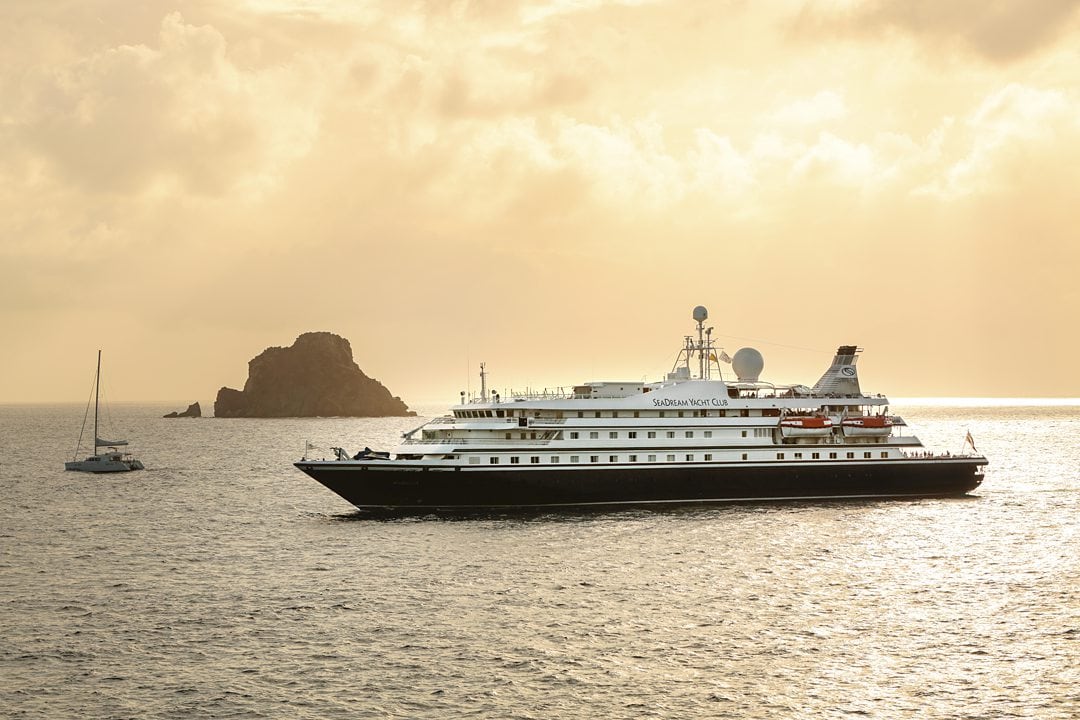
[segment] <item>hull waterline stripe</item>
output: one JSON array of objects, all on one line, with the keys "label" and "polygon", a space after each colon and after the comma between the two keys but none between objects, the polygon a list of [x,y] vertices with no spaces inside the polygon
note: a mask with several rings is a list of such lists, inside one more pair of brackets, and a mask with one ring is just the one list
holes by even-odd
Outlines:
[{"label": "hull waterline stripe", "polygon": [[464,505],[435,504],[429,505],[361,505],[353,503],[358,509],[399,510],[409,510],[490,509],[563,508],[598,506],[628,506],[721,503],[778,502],[801,500],[843,500],[862,499],[960,497],[967,496],[967,492],[940,492],[938,493],[901,493],[838,495],[805,495],[774,497],[755,497],[688,499],[610,501],[536,504]]}]

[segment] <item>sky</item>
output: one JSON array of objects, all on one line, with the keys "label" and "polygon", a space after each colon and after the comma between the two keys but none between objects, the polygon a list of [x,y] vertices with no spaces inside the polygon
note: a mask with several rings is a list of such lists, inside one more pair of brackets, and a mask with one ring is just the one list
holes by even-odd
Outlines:
[{"label": "sky", "polygon": [[4,0],[0,13],[0,402],[85,401],[100,347],[112,400],[199,402],[208,411],[220,386],[243,387],[249,360],[268,346],[288,346],[301,332],[326,330],[350,339],[358,365],[410,404],[455,402],[459,390],[478,388],[477,364],[484,360],[496,388],[554,387],[594,380],[657,380],[670,369],[697,304],[708,307],[716,341],[730,353],[749,344],[764,353],[766,381],[812,384],[840,344],[859,344],[862,389],[897,396],[1080,397],[1080,220],[1080,0],[415,0],[140,0]]}]

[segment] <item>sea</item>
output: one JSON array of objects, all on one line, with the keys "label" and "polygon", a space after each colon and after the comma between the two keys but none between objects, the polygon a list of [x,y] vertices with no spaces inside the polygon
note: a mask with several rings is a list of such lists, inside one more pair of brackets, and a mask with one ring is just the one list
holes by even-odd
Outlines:
[{"label": "sea", "polygon": [[67,472],[85,411],[76,405],[1,405],[0,426],[0,718],[866,718],[1073,719],[1080,709],[1080,401],[1010,400],[894,401],[893,408],[933,450],[960,452],[968,432],[989,461],[985,483],[968,497],[939,500],[760,503],[684,509],[466,517],[370,518],[291,466],[304,453],[330,457],[330,446],[387,448],[424,418],[334,419],[162,419],[178,405],[112,405],[110,432],[128,436],[146,471],[104,476]]}]

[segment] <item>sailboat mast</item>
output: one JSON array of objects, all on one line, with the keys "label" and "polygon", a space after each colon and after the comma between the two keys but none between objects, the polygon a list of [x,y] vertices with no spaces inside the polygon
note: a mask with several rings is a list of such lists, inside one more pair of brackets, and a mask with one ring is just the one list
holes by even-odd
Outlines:
[{"label": "sailboat mast", "polygon": [[94,435],[94,454],[98,455],[98,422],[99,404],[100,380],[101,350],[99,349],[98,353],[95,386],[95,412]]}]

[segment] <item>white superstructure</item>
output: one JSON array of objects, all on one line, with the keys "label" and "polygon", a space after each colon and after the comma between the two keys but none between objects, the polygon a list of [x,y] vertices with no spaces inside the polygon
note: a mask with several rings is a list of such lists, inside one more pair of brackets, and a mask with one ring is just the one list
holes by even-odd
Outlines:
[{"label": "white superstructure", "polygon": [[897,459],[923,449],[917,437],[902,435],[903,419],[889,415],[886,396],[865,394],[860,389],[856,362],[859,350],[853,346],[840,347],[829,369],[812,388],[802,385],[777,385],[759,380],[763,362],[760,352],[744,347],[732,358],[736,379],[724,380],[720,364],[727,355],[714,346],[704,307],[695,308],[698,338],[687,337],[672,371],[660,382],[609,381],[584,383],[571,389],[502,396],[487,391],[485,371],[481,365],[482,394],[451,408],[451,413],[406,433],[390,459],[418,461],[440,465],[572,465],[759,462],[768,461],[800,462]]}]

